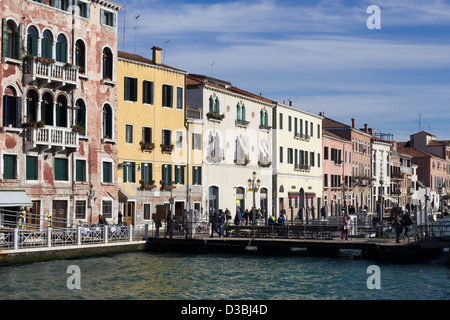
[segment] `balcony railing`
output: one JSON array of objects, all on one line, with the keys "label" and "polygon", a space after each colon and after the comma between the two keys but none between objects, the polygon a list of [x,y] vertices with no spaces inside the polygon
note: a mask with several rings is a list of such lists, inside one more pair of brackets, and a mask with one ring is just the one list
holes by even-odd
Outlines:
[{"label": "balcony railing", "polygon": [[270,156],[260,156],[259,158],[258,165],[261,167],[270,167],[272,163],[272,160]]},{"label": "balcony railing", "polygon": [[402,173],[411,174],[412,172],[412,168],[410,167],[401,166],[400,168],[400,172]]},{"label": "balcony railing", "polygon": [[45,146],[50,148],[52,147],[73,148],[78,149],[79,145],[79,136],[78,132],[74,132],[71,128],[49,127],[40,128],[36,127],[25,128],[24,135],[26,144],[31,148],[35,148],[38,146]]},{"label": "balcony railing", "polygon": [[24,60],[24,76],[26,84],[36,81],[46,82],[53,85],[55,87],[71,87],[75,88],[78,87],[79,81],[79,72],[78,68],[66,63],[56,62],[53,60],[45,59],[38,57],[32,57]]},{"label": "balcony railing", "polygon": [[211,152],[206,158],[207,161],[215,163],[218,163],[224,160],[224,149],[215,149],[211,151]]}]

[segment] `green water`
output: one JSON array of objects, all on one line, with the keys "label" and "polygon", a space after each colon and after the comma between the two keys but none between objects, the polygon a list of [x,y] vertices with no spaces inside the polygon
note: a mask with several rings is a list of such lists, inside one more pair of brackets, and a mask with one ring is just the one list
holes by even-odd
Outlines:
[{"label": "green water", "polygon": [[[77,300],[81,299],[114,300],[130,299],[149,300],[222,300],[229,299],[248,300],[252,299],[261,300],[275,299],[279,300],[348,299],[354,300],[365,299],[384,300],[409,299],[432,300],[448,300],[450,296],[450,269],[444,256],[424,263],[404,264],[387,264],[361,259],[350,251],[340,257],[310,257],[302,254],[276,257],[247,254],[236,255],[220,254],[189,255],[140,252],[71,260],[62,260],[17,266],[0,267],[0,300],[11,299]],[[369,289],[366,282],[370,276],[366,269],[372,265],[379,265],[381,289]],[[67,273],[68,267],[73,265],[77,266],[80,272],[79,283],[81,289],[69,289],[67,283],[73,273]]]}]

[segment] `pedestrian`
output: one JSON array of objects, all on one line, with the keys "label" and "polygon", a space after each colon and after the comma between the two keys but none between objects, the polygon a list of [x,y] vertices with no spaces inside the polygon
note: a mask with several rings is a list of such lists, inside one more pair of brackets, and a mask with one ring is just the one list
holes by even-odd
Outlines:
[{"label": "pedestrian", "polygon": [[170,210],[169,209],[166,219],[166,234],[168,234],[172,239],[173,233],[173,226],[174,226],[172,214]]},{"label": "pedestrian", "polygon": [[342,230],[341,237],[341,241],[344,241],[344,237],[346,242],[347,240],[348,242],[348,235],[351,227],[350,220],[351,222],[349,215],[345,213],[344,213]]},{"label": "pedestrian", "polygon": [[212,216],[210,221],[211,223],[211,236],[209,237],[213,238],[214,232],[216,232],[220,235],[218,228],[218,215],[216,211],[215,211]]},{"label": "pedestrian", "polygon": [[285,224],[285,219],[284,214],[280,214],[279,218],[278,219],[278,226],[284,226]]},{"label": "pedestrian", "polygon": [[399,240],[402,234],[403,228],[401,212],[394,217],[393,226],[395,230],[396,234],[396,243],[397,243],[401,242]]},{"label": "pedestrian", "polygon": [[408,211],[405,211],[405,212],[402,217],[402,223],[404,228],[403,231],[403,235],[407,237],[409,241],[409,226],[413,224],[413,222],[410,216]]},{"label": "pedestrian", "polygon": [[234,220],[235,225],[240,225],[242,220],[242,216],[240,211],[239,208],[236,212],[236,214]]},{"label": "pedestrian", "polygon": [[123,216],[121,212],[122,211],[119,211],[118,216],[118,225],[122,225],[122,220]]},{"label": "pedestrian", "polygon": [[268,220],[268,224],[269,226],[273,226],[276,225],[276,219],[273,213],[272,214],[269,218]]},{"label": "pedestrian", "polygon": [[225,215],[221,208],[219,211],[218,220],[219,233],[219,237],[223,237],[224,233],[224,229],[223,229],[225,221]]},{"label": "pedestrian", "polygon": [[245,209],[244,214],[245,225],[249,224],[248,223],[248,209]]}]

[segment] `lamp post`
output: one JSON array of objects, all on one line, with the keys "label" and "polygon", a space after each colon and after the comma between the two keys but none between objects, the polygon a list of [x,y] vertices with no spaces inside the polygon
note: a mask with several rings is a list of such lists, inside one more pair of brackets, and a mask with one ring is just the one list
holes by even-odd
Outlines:
[{"label": "lamp post", "polygon": [[249,191],[253,191],[253,226],[257,225],[256,224],[256,214],[255,209],[256,203],[255,198],[255,194],[258,190],[260,186],[261,182],[259,179],[255,181],[256,177],[256,172],[253,172],[252,175],[252,179],[248,179],[248,181]]}]

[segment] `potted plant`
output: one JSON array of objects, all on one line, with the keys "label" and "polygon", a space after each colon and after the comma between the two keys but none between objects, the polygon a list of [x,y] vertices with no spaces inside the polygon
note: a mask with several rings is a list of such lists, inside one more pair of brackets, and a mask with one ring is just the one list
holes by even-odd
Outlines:
[{"label": "potted plant", "polygon": [[74,125],[73,124],[72,129],[73,131],[82,134],[84,133],[84,127],[82,125],[78,124]]},{"label": "potted plant", "polygon": [[36,125],[38,128],[42,128],[45,127],[45,122],[41,120],[42,121],[38,121],[36,124]]}]

